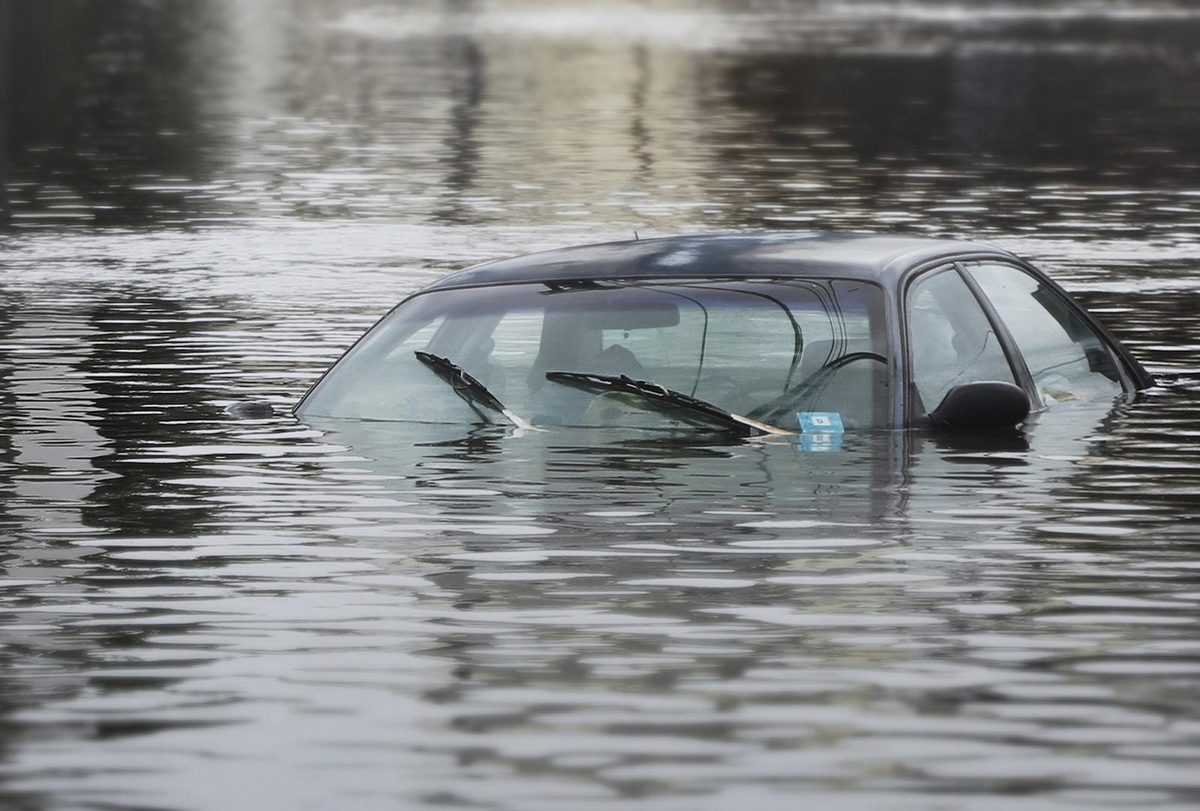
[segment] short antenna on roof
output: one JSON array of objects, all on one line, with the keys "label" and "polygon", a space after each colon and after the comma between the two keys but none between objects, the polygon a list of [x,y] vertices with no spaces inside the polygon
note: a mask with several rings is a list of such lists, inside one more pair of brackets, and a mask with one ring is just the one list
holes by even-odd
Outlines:
[{"label": "short antenna on roof", "polygon": [[635,241],[637,241],[640,239],[637,231],[635,229],[634,232]]}]

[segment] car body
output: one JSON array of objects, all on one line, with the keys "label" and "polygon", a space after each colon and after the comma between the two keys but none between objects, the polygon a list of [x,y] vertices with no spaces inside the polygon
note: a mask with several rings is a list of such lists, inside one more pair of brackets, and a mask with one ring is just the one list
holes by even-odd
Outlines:
[{"label": "car body", "polygon": [[657,429],[714,428],[750,435],[932,427],[956,429],[1011,427],[1037,411],[1070,403],[1124,399],[1154,383],[1149,374],[1094,318],[1042,272],[1010,252],[986,244],[919,237],[841,234],[782,233],[675,237],[572,247],[487,263],[448,275],[401,302],[372,328],[311,388],[296,408],[297,416],[426,422],[511,423],[524,429],[577,426]]}]

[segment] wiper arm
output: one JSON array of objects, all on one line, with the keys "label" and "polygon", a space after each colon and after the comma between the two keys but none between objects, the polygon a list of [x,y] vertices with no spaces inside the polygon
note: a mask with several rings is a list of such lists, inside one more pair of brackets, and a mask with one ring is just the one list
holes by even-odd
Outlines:
[{"label": "wiper arm", "polygon": [[547,372],[545,376],[547,380],[589,391],[614,391],[639,397],[655,410],[678,414],[687,421],[698,424],[716,426],[746,434],[758,433],[790,436],[793,432],[730,412],[715,405],[689,396],[652,382],[634,380],[625,375],[615,376],[570,372]]},{"label": "wiper arm", "polygon": [[415,351],[415,356],[443,380],[450,384],[455,393],[466,402],[482,417],[488,418],[478,410],[477,405],[498,412],[519,429],[536,429],[528,422],[508,409],[479,381],[447,358],[423,351]]}]

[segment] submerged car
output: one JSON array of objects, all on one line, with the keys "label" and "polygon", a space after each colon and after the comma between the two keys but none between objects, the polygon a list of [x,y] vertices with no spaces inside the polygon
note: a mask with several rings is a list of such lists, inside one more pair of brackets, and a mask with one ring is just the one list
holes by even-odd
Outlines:
[{"label": "submerged car", "polygon": [[1152,385],[1153,380],[1129,352],[1045,274],[1009,252],[988,245],[939,239],[830,234],[766,234],[650,239],[566,248],[483,264],[447,276],[404,300],[374,326],[309,390],[295,410],[299,417],[454,423],[509,423],[523,429],[568,426],[726,430],[745,435],[835,433],[861,429],[928,428],[959,431],[1014,428],[1035,412],[1075,401],[1115,400]]}]

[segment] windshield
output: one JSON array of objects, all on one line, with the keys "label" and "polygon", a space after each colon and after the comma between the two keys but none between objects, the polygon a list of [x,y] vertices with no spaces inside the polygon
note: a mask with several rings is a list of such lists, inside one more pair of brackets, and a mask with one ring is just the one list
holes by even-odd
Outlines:
[{"label": "windshield", "polygon": [[725,410],[789,430],[799,430],[801,412],[835,413],[846,428],[878,427],[889,423],[886,331],[882,290],[862,281],[789,279],[776,281],[702,281],[664,284],[607,282],[542,283],[430,292],[409,300],[372,329],[307,396],[298,409],[298,415],[423,422],[479,423],[482,410],[429,365],[430,354],[455,364],[509,410],[540,426],[615,426],[658,429],[695,428],[694,421],[648,406],[628,385],[611,391],[591,391],[548,373],[565,372],[645,381]]}]

